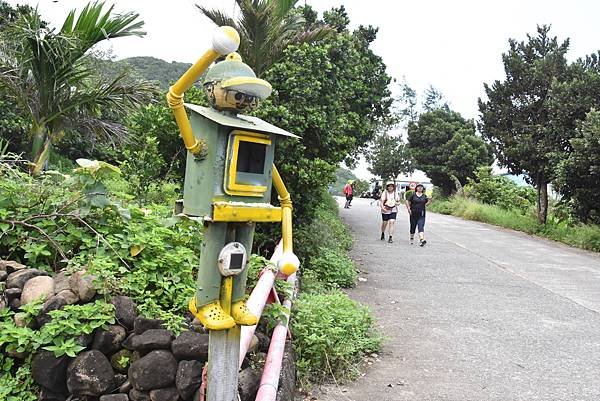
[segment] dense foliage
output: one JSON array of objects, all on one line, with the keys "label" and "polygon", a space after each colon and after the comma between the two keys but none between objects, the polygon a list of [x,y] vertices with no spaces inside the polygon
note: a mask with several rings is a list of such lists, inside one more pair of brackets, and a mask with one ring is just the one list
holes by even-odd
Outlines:
[{"label": "dense foliage", "polygon": [[146,82],[126,81],[126,75],[120,75],[111,80],[105,80],[94,67],[90,52],[99,42],[108,39],[144,34],[140,29],[143,25],[136,13],[113,14],[113,8],[103,9],[104,3],[93,3],[85,6],[76,18],[75,9],[69,13],[60,30],[49,29],[36,10],[23,12],[15,23],[0,30],[0,86],[28,120],[32,145],[32,170],[36,175],[44,168],[54,146],[61,141],[67,132],[78,133],[80,137],[87,136],[89,140],[98,136],[116,139],[123,133],[122,125],[116,118],[123,116],[143,102],[147,101],[152,89]]},{"label": "dense foliage", "polygon": [[170,208],[162,206],[147,206],[141,208],[130,203],[130,195],[110,193],[106,185],[127,189],[127,183],[120,179],[116,168],[97,162],[82,163],[86,166],[78,168],[71,176],[50,172],[37,180],[7,164],[1,164],[0,192],[4,195],[0,199],[0,253],[3,257],[23,262],[29,266],[48,271],[57,271],[64,268],[69,271],[84,270],[97,277],[96,284],[101,293],[126,294],[135,299],[143,314],[164,318],[170,327],[178,331],[189,297],[194,289],[194,268],[201,239],[200,224],[186,219],[173,218]]},{"label": "dense foliage", "polygon": [[476,170],[474,179],[470,178],[465,190],[466,195],[472,197],[485,204],[496,205],[507,210],[515,209],[524,212],[528,212],[535,205],[536,193],[530,186],[520,186],[504,176],[498,175],[493,175],[491,167],[481,167]]},{"label": "dense foliage", "polygon": [[553,129],[550,120],[550,90],[553,83],[565,81],[568,70],[566,55],[570,41],[559,42],[557,38],[549,36],[550,26],[539,26],[535,36],[528,35],[527,41],[509,40],[509,51],[502,56],[506,77],[504,81],[495,80],[492,86],[485,84],[485,89],[488,100],[479,100],[479,107],[481,114],[480,129],[484,137],[494,146],[496,158],[501,166],[507,167],[510,172],[517,175],[525,173],[538,190],[538,218],[543,224],[546,220],[548,205],[547,187],[554,177],[555,173],[554,168],[569,139],[560,136],[564,131]]},{"label": "dense foliage", "polygon": [[378,351],[381,344],[381,338],[373,332],[373,318],[368,309],[354,301],[338,290],[322,294],[302,294],[294,306],[292,333],[295,339],[295,347],[297,355],[297,363],[298,377],[301,384],[305,385],[309,382],[318,382],[327,377],[334,377],[340,380],[348,379],[356,375],[355,365],[360,362],[365,353]]},{"label": "dense foliage", "polygon": [[372,174],[385,180],[394,180],[401,174],[406,174],[412,171],[412,160],[410,156],[409,150],[400,137],[395,137],[383,132],[383,134],[377,136],[366,155],[367,162],[369,163],[369,170]]},{"label": "dense foliage", "polygon": [[[360,29],[351,33],[343,26],[340,33],[317,44],[288,46],[282,61],[272,66],[265,76],[276,90],[257,112],[260,117],[302,137],[299,141],[287,140],[278,144],[276,155],[276,162],[294,197],[296,213],[303,216],[318,206],[321,190],[331,182],[340,162],[361,149],[372,139],[386,121],[391,103],[387,86],[390,80],[382,60],[372,52]],[[339,14],[345,15],[343,10],[335,10]],[[335,81],[329,78],[335,76]]]},{"label": "dense foliage", "polygon": [[243,58],[253,69],[258,76],[262,75],[275,63],[283,59],[285,55],[284,51],[288,46],[303,43],[312,43],[324,38],[333,33],[331,28],[305,18],[308,14],[302,12],[302,8],[297,7],[299,0],[280,1],[276,0],[235,0],[239,10],[237,16],[229,16],[218,10],[209,9],[201,5],[197,5],[200,12],[211,20],[218,26],[230,26],[235,28],[240,35],[240,45],[239,52]]},{"label": "dense foliage", "polygon": [[466,183],[468,178],[474,178],[474,172],[477,167],[484,165],[489,166],[493,160],[489,147],[475,132],[475,126],[473,122],[465,119],[458,113],[442,107],[420,114],[416,122],[409,123],[408,130],[408,144],[414,163],[415,167],[425,172],[433,184],[441,188],[445,195],[452,193],[456,188],[458,180],[461,186]]},{"label": "dense foliage", "polygon": [[593,110],[588,115],[578,131],[576,137],[572,138],[570,142],[573,151],[559,163],[557,177],[555,184],[557,189],[564,197],[566,202],[569,202],[574,214],[580,221],[600,224],[600,200],[598,196],[598,188],[600,188],[600,112]]}]

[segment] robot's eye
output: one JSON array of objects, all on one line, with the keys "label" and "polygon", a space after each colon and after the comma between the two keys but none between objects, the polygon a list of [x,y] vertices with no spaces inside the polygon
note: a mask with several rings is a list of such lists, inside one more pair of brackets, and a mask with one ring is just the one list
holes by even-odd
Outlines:
[{"label": "robot's eye", "polygon": [[244,98],[244,94],[240,92],[236,92],[234,96],[237,101],[242,101]]}]

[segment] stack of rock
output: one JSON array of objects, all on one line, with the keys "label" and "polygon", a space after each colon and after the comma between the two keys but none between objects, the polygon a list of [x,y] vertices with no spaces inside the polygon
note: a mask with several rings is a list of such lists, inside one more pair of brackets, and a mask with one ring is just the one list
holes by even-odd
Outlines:
[{"label": "stack of rock", "polygon": [[[192,330],[183,332],[177,336],[164,328],[161,321],[138,316],[136,303],[127,296],[113,296],[110,301],[115,307],[115,324],[97,330],[91,335],[82,335],[76,341],[86,349],[73,358],[67,356],[55,357],[52,352],[41,350],[34,355],[32,362],[32,377],[40,388],[39,401],[64,401],[68,399],[76,399],[88,401],[191,401],[200,399],[199,389],[202,379],[202,372],[208,357],[208,337],[196,320],[189,325]],[[0,309],[8,307],[17,310],[20,306],[41,298],[45,299],[42,311],[34,323],[38,328],[50,320],[49,311],[59,309],[66,305],[92,301],[97,294],[93,286],[94,277],[81,272],[70,275],[61,272],[52,277],[45,272],[11,261],[0,261]],[[260,381],[260,373],[246,360],[240,373],[239,390],[241,401],[254,400]],[[270,339],[258,332],[250,350],[264,360]],[[16,324],[26,324],[19,321],[16,313]],[[22,358],[26,355],[10,355]]]}]

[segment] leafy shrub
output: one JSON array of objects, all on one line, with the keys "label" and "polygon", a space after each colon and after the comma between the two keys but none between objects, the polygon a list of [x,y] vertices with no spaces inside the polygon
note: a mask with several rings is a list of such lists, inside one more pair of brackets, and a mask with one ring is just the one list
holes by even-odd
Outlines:
[{"label": "leafy shrub", "polygon": [[0,353],[0,400],[11,401],[34,401],[38,400],[37,391],[37,387],[34,382],[31,370],[31,355],[26,359],[24,364],[20,366],[15,366],[15,360],[6,355]]},{"label": "leafy shrub", "polygon": [[352,238],[348,229],[339,218],[337,202],[329,195],[323,192],[321,201],[313,216],[309,222],[300,225],[295,232],[295,241],[294,248],[297,252],[301,260],[310,260],[310,257],[317,254],[321,248],[332,249],[339,249],[346,252],[352,248]]},{"label": "leafy shrub", "polygon": [[[346,288],[354,285],[357,277],[356,271],[353,261],[346,255],[352,246],[352,238],[347,227],[339,218],[337,201],[323,191],[318,207],[315,211],[311,220],[301,225],[295,232],[295,241],[294,248],[302,261],[301,270],[303,290],[306,284],[312,287],[311,291],[315,291],[319,288],[341,287]],[[303,275],[307,275],[306,280]]]},{"label": "leafy shrub", "polygon": [[381,338],[375,331],[373,327],[373,317],[367,308],[350,299],[338,289],[326,294],[302,294],[295,303],[293,310],[291,328],[294,339],[294,346],[297,358],[298,379],[303,386],[307,386],[311,382],[318,382],[331,375],[342,380],[349,379],[355,376],[358,371],[356,367],[364,354],[379,350],[381,343]]},{"label": "leafy shrub", "polygon": [[310,258],[310,263],[304,267],[304,271],[314,272],[318,280],[325,285],[329,287],[337,287],[346,288],[354,286],[357,277],[357,273],[353,261],[343,252],[336,249],[320,248],[316,255]]},{"label": "leafy shrub", "polygon": [[[114,324],[114,306],[103,300],[98,300],[93,303],[68,305],[62,309],[50,311],[51,321],[43,325],[38,331],[27,327],[18,327],[13,318],[15,313],[6,309],[0,313],[0,347],[5,347],[6,351],[31,354],[41,348],[53,352],[57,357],[65,354],[72,357],[85,348],[76,343],[76,338],[83,334],[91,334],[96,329],[104,326],[108,323]],[[28,323],[39,314],[41,307],[41,301],[36,307],[29,304],[20,309],[26,310],[27,306],[29,310],[21,314],[23,319]]]},{"label": "leafy shrub", "polygon": [[535,205],[536,197],[536,192],[531,186],[520,186],[504,176],[493,175],[490,167],[485,166],[477,169],[475,173],[476,179],[469,179],[469,183],[465,187],[465,193],[483,203],[492,205],[496,205],[506,210],[516,209],[524,212],[531,209]]},{"label": "leafy shrub", "polygon": [[316,294],[323,293],[327,292],[330,288],[326,284],[319,280],[317,273],[311,270],[307,270],[303,268],[301,270],[300,282],[300,286],[303,293],[308,294]]},{"label": "leafy shrub", "polygon": [[71,176],[50,173],[39,179],[34,179],[8,165],[0,165],[0,191],[4,194],[0,199],[0,254],[46,271],[57,270],[66,267],[71,271],[84,269],[98,277],[96,284],[100,292],[126,294],[135,299],[144,315],[166,319],[168,327],[178,332],[183,319],[183,313],[195,286],[194,269],[198,259],[197,253],[201,242],[201,224],[188,219],[173,217],[170,207],[156,205],[150,208],[140,208],[109,192],[105,182],[118,179],[118,169],[102,163],[88,161]]}]

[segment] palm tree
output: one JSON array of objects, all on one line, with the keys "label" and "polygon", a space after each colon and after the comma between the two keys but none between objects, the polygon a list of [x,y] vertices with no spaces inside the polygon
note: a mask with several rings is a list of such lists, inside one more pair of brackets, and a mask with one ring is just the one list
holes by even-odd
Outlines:
[{"label": "palm tree", "polygon": [[244,61],[253,68],[256,74],[260,76],[272,65],[282,58],[285,48],[291,44],[310,43],[322,39],[335,32],[332,28],[326,25],[309,25],[296,7],[299,0],[235,0],[240,11],[239,18],[235,19],[218,10],[212,10],[202,6],[196,5],[203,15],[209,18],[218,26],[228,25],[234,27],[240,34],[241,42],[239,51]]},{"label": "palm tree", "polygon": [[31,124],[30,133],[32,144],[32,173],[39,174],[46,164],[53,146],[60,141],[67,129],[83,135],[102,136],[114,139],[123,138],[126,132],[123,125],[115,121],[149,99],[154,89],[149,83],[128,81],[126,71],[111,79],[103,78],[94,66],[94,59],[91,51],[96,44],[104,40],[129,36],[142,36],[146,33],[142,31],[143,21],[138,20],[139,14],[131,12],[112,16],[113,6],[104,11],[104,2],[88,3],[75,19],[75,9],[69,13],[60,30],[50,29],[36,10],[25,11],[14,24],[3,31],[0,40],[0,86],[4,87],[16,105],[28,118]]}]

